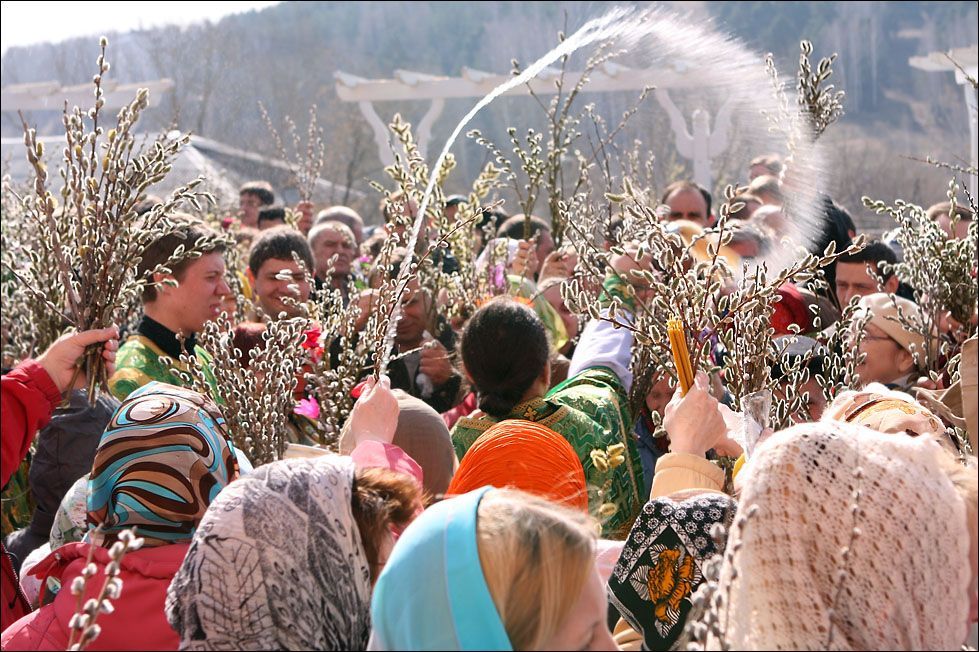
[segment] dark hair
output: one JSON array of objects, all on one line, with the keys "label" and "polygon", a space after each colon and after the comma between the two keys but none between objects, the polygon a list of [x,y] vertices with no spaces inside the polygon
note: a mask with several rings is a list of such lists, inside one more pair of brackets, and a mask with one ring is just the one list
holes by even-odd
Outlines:
[{"label": "dark hair", "polygon": [[403,527],[407,525],[422,499],[421,490],[414,479],[404,474],[384,468],[365,468],[355,470],[352,492],[351,504],[353,516],[358,528],[368,563],[372,582],[376,580],[380,572],[379,545],[384,537],[389,531],[389,526]]},{"label": "dark hair", "polygon": [[685,191],[698,191],[702,196],[706,204],[707,213],[706,218],[710,218],[712,206],[712,198],[711,194],[708,190],[696,183],[682,180],[669,184],[664,191],[661,198],[660,203],[664,204],[668,203],[669,197],[676,192]]},{"label": "dark hair", "polygon": [[466,326],[462,336],[461,349],[464,365],[476,388],[479,409],[495,417],[505,417],[521,400],[548,363],[550,350],[545,329],[539,317],[527,306],[505,298],[499,298],[491,301],[476,311]]},{"label": "dark hair", "polygon": [[156,195],[149,194],[139,201],[134,208],[136,214],[140,216],[144,215],[150,211],[156,206],[163,203],[163,199]]},{"label": "dark hair", "polygon": [[455,194],[456,195],[451,195],[445,198],[445,203],[446,207],[454,206],[465,202],[467,198],[463,195]]},{"label": "dark hair", "polygon": [[[384,281],[396,279],[404,261],[408,256],[408,250],[402,247],[395,248],[384,260],[375,257],[369,276],[369,285],[372,287],[379,287]],[[418,265],[419,261],[417,256],[413,255],[411,260],[412,264]]]},{"label": "dark hair", "polygon": [[[172,257],[178,246],[191,247],[201,238],[217,238],[219,234],[202,221],[185,214],[175,214],[170,218],[178,225],[173,232],[150,243],[143,251],[136,272],[137,278],[145,278],[151,283],[150,273],[159,265],[164,264]],[[182,280],[187,267],[198,258],[186,258],[169,266],[171,273],[178,282]],[[155,301],[157,297],[156,285],[149,284],[143,288],[141,298],[144,303]],[[224,244],[218,243],[202,253],[224,252]]]},{"label": "dark hair", "polygon": [[260,225],[264,221],[285,221],[286,216],[286,212],[284,207],[280,205],[262,207],[258,213],[257,221]]},{"label": "dark hair", "polygon": [[258,348],[264,348],[264,334],[267,328],[266,324],[262,322],[255,322],[247,321],[239,324],[235,327],[233,337],[233,346],[241,354],[237,361],[244,369],[250,366],[251,358],[250,354],[253,349]]},{"label": "dark hair", "polygon": [[481,233],[488,225],[493,235],[497,233],[500,227],[510,217],[505,213],[497,209],[482,208],[481,215],[476,227]]},{"label": "dark hair", "polygon": [[387,236],[383,233],[375,233],[368,238],[361,244],[360,251],[361,255],[367,256],[373,260],[378,257],[382,249]]},{"label": "dark hair", "polygon": [[254,242],[249,252],[248,263],[249,268],[253,274],[257,275],[263,264],[270,259],[293,261],[294,252],[307,267],[307,272],[311,274],[314,267],[312,253],[305,237],[298,231],[288,226],[280,226],[263,231]]},{"label": "dark hair", "polygon": [[[810,252],[817,256],[821,256],[830,242],[836,242],[836,252],[841,252],[851,244],[851,232],[855,232],[855,225],[852,218],[846,210],[837,204],[827,195],[821,195],[820,202],[822,204],[823,220],[820,233],[815,241],[811,244]],[[838,308],[839,302],[835,292],[836,265],[839,261],[835,260],[823,269],[828,287],[822,290],[828,295]]]},{"label": "dark hair", "polygon": [[275,196],[271,184],[265,181],[251,181],[241,186],[239,190],[239,195],[244,194],[250,194],[256,196],[263,205],[272,205],[275,201]]},{"label": "dark hair", "polygon": [[620,241],[625,222],[624,218],[620,215],[618,215],[613,217],[607,222],[605,230],[605,237],[606,243],[611,243],[618,244]]},{"label": "dark hair", "polygon": [[[524,235],[525,214],[518,214],[506,219],[497,231],[497,237],[503,237],[517,239],[523,239]],[[550,232],[550,225],[543,219],[536,216],[531,216],[530,221],[530,232],[531,238],[542,231]]]},{"label": "dark hair", "polygon": [[845,253],[837,258],[837,264],[854,264],[859,263],[872,264],[877,268],[877,272],[885,281],[893,275],[893,270],[889,269],[885,272],[880,265],[881,262],[887,263],[889,266],[897,263],[897,255],[888,245],[879,240],[873,240],[868,242],[865,248],[854,253]]}]

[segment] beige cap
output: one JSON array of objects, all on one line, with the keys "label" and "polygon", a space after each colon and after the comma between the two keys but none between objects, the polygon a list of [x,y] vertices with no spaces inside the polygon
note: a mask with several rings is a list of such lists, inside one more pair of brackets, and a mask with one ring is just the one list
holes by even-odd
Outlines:
[{"label": "beige cap", "polygon": [[869,323],[880,329],[897,342],[903,348],[912,354],[916,352],[923,357],[925,353],[925,339],[921,334],[907,330],[902,323],[899,317],[899,308],[905,319],[912,324],[922,319],[922,314],[918,305],[913,302],[903,298],[883,293],[875,293],[861,297],[858,308],[858,315],[868,310],[872,315]]}]

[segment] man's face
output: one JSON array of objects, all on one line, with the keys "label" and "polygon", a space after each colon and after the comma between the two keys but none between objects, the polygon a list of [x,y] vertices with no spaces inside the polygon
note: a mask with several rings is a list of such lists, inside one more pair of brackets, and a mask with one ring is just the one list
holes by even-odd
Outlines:
[{"label": "man's face", "polygon": [[223,253],[213,252],[204,255],[190,263],[185,269],[176,287],[159,288],[157,301],[161,303],[161,308],[174,317],[173,322],[184,335],[200,332],[206,323],[220,314],[225,298],[232,293],[225,279],[226,268]]},{"label": "man's face", "polygon": [[707,213],[707,204],[702,194],[695,190],[686,189],[673,192],[666,202],[670,209],[669,220],[676,220],[685,219],[705,227],[709,226],[709,217]]},{"label": "man's face", "polygon": [[864,361],[857,365],[856,370],[860,377],[861,386],[873,382],[887,384],[899,380],[910,372],[912,367],[910,354],[895,340],[874,324],[867,324],[865,332],[860,344],[859,353],[866,354]]},{"label": "man's face", "polygon": [[245,226],[256,228],[258,227],[258,214],[263,205],[261,201],[257,195],[250,193],[241,193],[239,196],[239,209],[241,216],[241,223]]},{"label": "man's face", "polygon": [[577,335],[579,330],[579,324],[577,316],[568,309],[560,293],[561,284],[553,284],[543,291],[542,295],[555,309],[562,318],[569,341],[574,339]]},{"label": "man's face", "polygon": [[420,288],[417,279],[413,279],[407,286],[403,301],[402,316],[397,325],[396,340],[397,344],[403,348],[413,348],[420,345],[424,333],[428,325],[428,313],[429,303],[427,293]]},{"label": "man's face", "polygon": [[271,319],[277,319],[280,313],[285,312],[287,317],[295,317],[300,315],[299,307],[287,305],[285,301],[285,297],[291,297],[300,303],[308,300],[311,290],[310,282],[300,265],[292,260],[272,259],[265,261],[259,269],[255,279],[255,292],[258,296],[259,302],[262,309]]},{"label": "man's face", "polygon": [[864,262],[850,263],[838,263],[836,269],[836,291],[841,305],[846,306],[853,297],[860,297],[882,291],[876,277],[877,270],[875,265]]},{"label": "man's face", "polygon": [[355,252],[355,247],[349,235],[344,233],[338,229],[331,228],[320,233],[316,238],[313,248],[316,275],[321,279],[325,278],[330,266],[331,259],[335,256],[333,263],[333,276],[345,276],[349,274],[351,265]]},{"label": "man's face", "polygon": [[665,374],[661,374],[651,387],[646,396],[646,404],[648,409],[652,412],[656,412],[662,415],[667,405],[672,398],[674,393],[674,388],[671,384],[670,377]]}]

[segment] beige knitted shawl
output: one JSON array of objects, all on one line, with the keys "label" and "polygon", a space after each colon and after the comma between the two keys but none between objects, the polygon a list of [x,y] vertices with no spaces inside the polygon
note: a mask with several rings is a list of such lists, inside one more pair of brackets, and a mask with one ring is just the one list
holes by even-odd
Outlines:
[{"label": "beige knitted shawl", "polygon": [[848,424],[803,424],[778,433],[761,446],[746,471],[739,514],[756,505],[753,516],[733,527],[727,546],[737,546],[732,563],[726,558],[720,577],[720,592],[728,594],[730,613],[720,612],[721,623],[727,622],[725,639],[733,649],[796,649],[891,650],[958,649],[966,635],[970,571],[965,504],[939,465],[940,447],[928,438],[895,437]]}]

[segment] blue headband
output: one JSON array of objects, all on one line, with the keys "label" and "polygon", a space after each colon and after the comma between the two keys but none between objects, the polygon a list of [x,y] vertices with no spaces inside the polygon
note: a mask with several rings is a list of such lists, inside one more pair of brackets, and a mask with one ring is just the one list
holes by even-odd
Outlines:
[{"label": "blue headband", "polygon": [[513,650],[485,580],[480,563],[477,540],[477,514],[481,499],[492,487],[485,487],[436,504],[427,510],[407,528],[395,547],[375,587],[372,600],[372,619],[375,641],[382,649],[433,650]]}]

